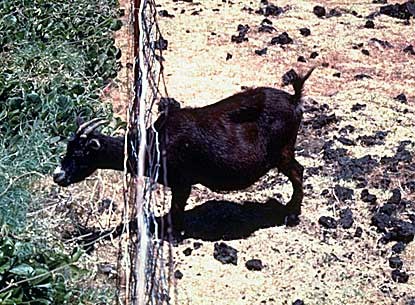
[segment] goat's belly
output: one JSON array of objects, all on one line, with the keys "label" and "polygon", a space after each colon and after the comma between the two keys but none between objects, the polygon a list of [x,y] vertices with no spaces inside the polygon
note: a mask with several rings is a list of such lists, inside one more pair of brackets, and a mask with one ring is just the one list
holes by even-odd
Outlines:
[{"label": "goat's belly", "polygon": [[264,175],[269,171],[265,170],[259,171],[258,169],[254,170],[234,171],[223,169],[223,171],[218,172],[207,175],[200,176],[197,182],[205,186],[214,191],[226,191],[239,190],[244,189],[249,187],[257,181]]}]

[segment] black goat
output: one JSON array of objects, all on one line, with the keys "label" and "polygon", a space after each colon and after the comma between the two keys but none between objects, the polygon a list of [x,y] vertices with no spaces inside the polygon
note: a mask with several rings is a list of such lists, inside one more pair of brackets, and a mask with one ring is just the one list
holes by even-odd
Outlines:
[{"label": "black goat", "polygon": [[[292,82],[295,91],[294,95],[278,89],[263,87],[243,91],[214,104],[199,108],[188,108],[168,107],[168,115],[162,113],[154,125],[160,136],[160,146],[166,153],[167,183],[172,192],[171,216],[176,229],[183,230],[183,212],[193,184],[199,183],[213,190],[240,190],[248,187],[273,168],[277,168],[290,179],[293,187],[293,194],[286,207],[288,215],[299,215],[301,211],[301,204],[303,197],[303,167],[295,159],[294,148],[302,116],[301,96],[304,83],[311,74],[314,68],[303,77],[296,76]],[[69,141],[66,154],[53,176],[55,182],[63,187],[84,179],[99,168],[123,170],[124,160],[124,137],[108,137],[97,132],[96,128],[106,122],[96,119],[80,125],[78,131]],[[161,168],[160,178],[158,182],[163,183],[163,168]],[[134,173],[133,166],[128,169]],[[148,129],[149,135],[154,131]]]}]

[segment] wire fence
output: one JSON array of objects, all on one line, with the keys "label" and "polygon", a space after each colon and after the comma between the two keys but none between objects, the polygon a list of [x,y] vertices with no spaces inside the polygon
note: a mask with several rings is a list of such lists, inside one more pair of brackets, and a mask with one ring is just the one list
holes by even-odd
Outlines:
[{"label": "wire fence", "polygon": [[[162,51],[165,47],[165,42],[161,35],[157,22],[156,5],[154,0],[131,0],[131,17],[130,22],[133,29],[134,49],[134,76],[133,97],[129,105],[127,121],[128,125],[125,142],[124,220],[127,239],[122,248],[122,253],[125,275],[124,300],[125,304],[171,304],[172,260],[172,252],[170,243],[164,243],[164,226],[169,224],[164,222],[162,217],[155,216],[166,210],[165,193],[164,187],[157,195],[155,191],[159,188],[156,184],[157,180],[166,182],[166,177],[159,177],[159,170],[165,160],[159,146],[159,135],[152,124],[157,111],[154,106],[161,97],[160,87],[165,89],[162,65]],[[132,169],[133,175],[127,175],[127,167]]]}]

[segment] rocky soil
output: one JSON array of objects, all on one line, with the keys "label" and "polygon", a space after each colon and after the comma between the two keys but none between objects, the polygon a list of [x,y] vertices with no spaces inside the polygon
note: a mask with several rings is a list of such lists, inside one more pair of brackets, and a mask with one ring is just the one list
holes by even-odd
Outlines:
[{"label": "rocky soil", "polygon": [[411,4],[390,5],[374,1],[326,1],[322,3],[303,1],[200,1],[159,1],[159,23],[168,47],[163,53],[168,93],[184,106],[194,107],[208,105],[247,87],[258,86],[281,87],[290,80],[290,69],[303,72],[313,65],[319,66],[306,84],[305,115],[297,146],[298,160],[306,167],[305,178],[306,193],[300,225],[287,228],[273,210],[277,202],[286,202],[292,189],[286,178],[273,171],[247,190],[233,193],[213,193],[201,186],[195,186],[186,212],[187,238],[175,248],[176,294],[173,299],[179,304],[413,304],[415,296],[415,247],[413,241],[415,230],[415,188],[414,137],[415,74],[412,67],[415,62],[413,32],[414,21]]}]

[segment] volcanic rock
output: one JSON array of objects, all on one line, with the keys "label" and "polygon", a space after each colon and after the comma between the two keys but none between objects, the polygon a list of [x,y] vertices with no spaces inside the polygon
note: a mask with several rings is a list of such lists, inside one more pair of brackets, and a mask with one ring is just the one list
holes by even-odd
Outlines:
[{"label": "volcanic rock", "polygon": [[261,260],[259,259],[253,259],[246,261],[245,265],[248,270],[255,271],[261,271],[263,269],[263,265]]},{"label": "volcanic rock", "polygon": [[283,33],[271,39],[271,44],[273,45],[278,44],[282,45],[289,44],[293,43],[293,41],[289,36],[287,32],[283,32]]},{"label": "volcanic rock", "polygon": [[329,216],[321,216],[318,221],[319,224],[325,228],[330,229],[335,229],[337,226],[337,221],[333,218]]},{"label": "volcanic rock", "polygon": [[236,265],[237,265],[237,250],[230,246],[229,246],[223,242],[219,243],[215,243],[214,246],[214,258],[224,264],[228,264],[230,263]]}]

